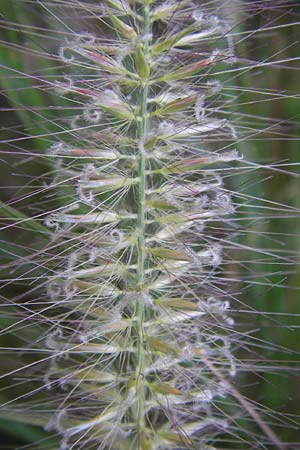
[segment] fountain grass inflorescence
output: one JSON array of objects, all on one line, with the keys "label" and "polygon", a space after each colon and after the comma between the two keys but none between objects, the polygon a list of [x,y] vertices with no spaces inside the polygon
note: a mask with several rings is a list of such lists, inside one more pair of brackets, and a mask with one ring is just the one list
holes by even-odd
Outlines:
[{"label": "fountain grass inflorescence", "polygon": [[[47,118],[45,127],[51,130],[38,136],[50,141],[45,157],[51,163],[52,181],[39,189],[45,193],[45,214],[36,212],[37,224],[49,241],[41,251],[32,252],[41,275],[30,267],[22,279],[44,280],[47,271],[46,287],[33,287],[33,292],[42,291],[40,299],[24,301],[19,328],[28,323],[36,332],[24,339],[30,352],[44,355],[26,363],[25,382],[35,383],[34,388],[16,399],[34,397],[15,408],[16,420],[40,417],[31,421],[59,436],[60,450],[162,450],[267,449],[283,447],[267,423],[274,415],[259,417],[260,405],[246,399],[234,386],[237,371],[245,366],[231,353],[239,346],[268,346],[268,342],[236,330],[229,300],[234,297],[229,278],[235,279],[236,272],[227,254],[235,246],[231,240],[243,224],[243,212],[235,221],[235,203],[253,201],[241,191],[233,200],[230,189],[242,157],[236,149],[237,137],[232,117],[239,116],[237,122],[246,136],[259,134],[252,122],[253,117],[231,113],[234,96],[231,87],[226,87],[226,76],[234,78],[235,50],[231,30],[233,23],[225,5],[235,6],[231,2],[216,8],[216,2],[199,2],[187,0],[107,0],[90,4],[73,1],[59,3],[58,7],[75,9],[74,15],[92,23],[91,29],[76,33],[70,25],[73,12],[64,24],[66,38],[54,58],[61,73],[55,82],[50,70],[45,77],[32,75],[32,79],[64,100],[67,119]],[[275,255],[267,250],[254,248],[259,255]],[[260,219],[260,210],[251,216],[253,222]],[[277,210],[271,202],[261,208]],[[250,163],[243,168],[250,173],[254,168]],[[32,223],[18,216],[18,223]],[[229,265],[226,277],[223,273],[225,263]],[[47,2],[38,2],[48,11]],[[60,19],[53,1],[56,20]],[[22,371],[19,367],[8,374]],[[28,260],[20,257],[21,265]],[[252,65],[246,60],[246,70]]]},{"label": "fountain grass inflorescence", "polygon": [[226,378],[234,376],[236,371],[230,343],[233,321],[228,315],[230,306],[226,293],[217,286],[218,268],[222,261],[222,233],[220,223],[233,213],[231,198],[224,187],[220,170],[222,164],[241,159],[235,149],[223,150],[224,142],[230,143],[235,137],[234,128],[226,118],[217,113],[222,85],[212,76],[215,65],[231,63],[234,57],[226,26],[219,17],[206,13],[189,1],[108,1],[103,3],[98,18],[105,32],[103,36],[85,32],[67,40],[60,49],[60,58],[71,69],[66,81],[57,83],[56,89],[83,103],[82,113],[71,120],[69,139],[55,142],[50,149],[57,163],[56,182],[62,191],[67,184],[69,198],[65,206],[48,216],[46,224],[54,229],[56,241],[64,258],[49,282],[48,291],[51,300],[63,310],[62,319],[56,321],[46,343],[53,352],[52,364],[46,380],[49,389],[63,388],[64,396],[47,428],[61,432],[63,438],[61,448],[134,449],[210,449],[217,433],[224,433],[230,424],[214,406],[214,398],[227,396]]}]

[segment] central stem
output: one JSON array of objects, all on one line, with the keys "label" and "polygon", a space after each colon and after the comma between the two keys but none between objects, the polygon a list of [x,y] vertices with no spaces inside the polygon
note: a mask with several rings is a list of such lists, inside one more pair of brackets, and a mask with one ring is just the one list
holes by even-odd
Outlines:
[{"label": "central stem", "polygon": [[[138,215],[137,224],[138,230],[137,251],[138,255],[137,266],[137,287],[140,294],[137,301],[136,320],[137,344],[136,362],[137,364],[137,399],[138,403],[137,420],[139,439],[139,449],[140,447],[140,437],[145,424],[145,418],[144,405],[145,401],[144,382],[145,355],[144,340],[144,329],[143,325],[144,319],[144,303],[143,295],[145,280],[145,260],[146,256],[145,233],[145,195],[146,173],[146,157],[143,146],[144,138],[147,128],[147,119],[148,87],[149,79],[141,79],[140,94],[140,108],[138,132],[138,138],[140,143],[139,162],[139,181],[138,204]],[[144,40],[143,53],[146,61],[149,56],[149,31],[150,27],[149,12],[149,4],[145,0],[144,9]]]}]

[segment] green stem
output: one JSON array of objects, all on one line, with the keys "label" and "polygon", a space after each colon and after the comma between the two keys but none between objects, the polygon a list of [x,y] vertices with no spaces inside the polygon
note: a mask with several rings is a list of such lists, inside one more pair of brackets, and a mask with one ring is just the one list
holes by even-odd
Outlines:
[{"label": "green stem", "polygon": [[[144,329],[143,325],[144,317],[144,308],[142,292],[144,291],[145,275],[145,260],[146,256],[145,233],[145,195],[146,173],[146,158],[141,144],[141,150],[139,156],[139,181],[138,204],[138,217],[137,222],[138,232],[137,249],[138,253],[137,268],[137,287],[140,294],[137,300],[136,319],[137,345],[136,361],[137,365],[137,397],[138,401],[137,422],[139,434],[139,441],[143,429],[145,425],[145,421],[144,402],[145,402],[144,383],[145,354],[144,341]],[[142,143],[147,129],[147,118],[148,86],[149,80],[141,79],[140,96],[140,117],[138,133],[140,142]],[[148,2],[144,3],[144,36],[148,36],[150,27],[150,12]],[[145,59],[149,58],[149,44],[146,38],[143,49]]]}]

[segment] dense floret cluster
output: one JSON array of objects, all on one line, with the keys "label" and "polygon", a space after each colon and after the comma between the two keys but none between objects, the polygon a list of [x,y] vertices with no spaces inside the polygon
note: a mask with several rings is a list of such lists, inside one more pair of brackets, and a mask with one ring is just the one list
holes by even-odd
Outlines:
[{"label": "dense floret cluster", "polygon": [[235,375],[236,369],[231,350],[232,319],[229,314],[230,304],[219,274],[222,258],[222,244],[227,220],[233,213],[232,200],[222,181],[223,166],[241,158],[232,147],[236,132],[222,109],[222,86],[214,75],[215,68],[233,62],[234,55],[226,23],[189,1],[139,1],[113,0],[102,2],[96,16],[100,33],[83,33],[67,40],[60,49],[59,57],[69,69],[64,82],[57,82],[55,88],[81,109],[80,115],[70,118],[66,138],[53,144],[49,150],[56,163],[55,185],[64,192],[65,204],[47,217],[46,223],[51,229],[60,256],[48,283],[48,294],[55,316],[52,329],[46,340],[47,348],[52,352],[50,369],[45,380],[47,388],[62,392],[56,396],[53,418],[47,426],[62,434],[61,449],[105,449],[124,450],[211,449],[217,433],[225,433],[229,425],[220,408],[215,407],[216,399],[226,397],[227,386],[224,380]]}]

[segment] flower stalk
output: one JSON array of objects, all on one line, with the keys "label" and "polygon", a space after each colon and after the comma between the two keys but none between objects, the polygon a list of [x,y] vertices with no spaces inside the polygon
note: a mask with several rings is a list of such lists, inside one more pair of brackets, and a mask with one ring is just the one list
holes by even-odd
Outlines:
[{"label": "flower stalk", "polygon": [[145,373],[144,322],[144,314],[143,294],[146,290],[145,281],[145,265],[146,253],[145,230],[145,223],[146,213],[145,209],[146,167],[146,154],[144,147],[145,136],[147,129],[147,117],[149,84],[149,66],[148,62],[149,54],[149,50],[150,14],[148,1],[143,5],[144,36],[145,36],[143,48],[137,47],[136,63],[136,67],[141,80],[140,91],[140,100],[139,133],[138,137],[139,143],[139,177],[138,208],[138,236],[137,243],[138,247],[137,268],[137,289],[138,293],[137,300],[137,315],[136,319],[137,341],[137,380],[136,393],[138,400],[138,418],[137,422],[138,436],[138,446],[142,449],[146,450],[144,433],[145,423],[145,388],[144,383],[145,377]]}]

